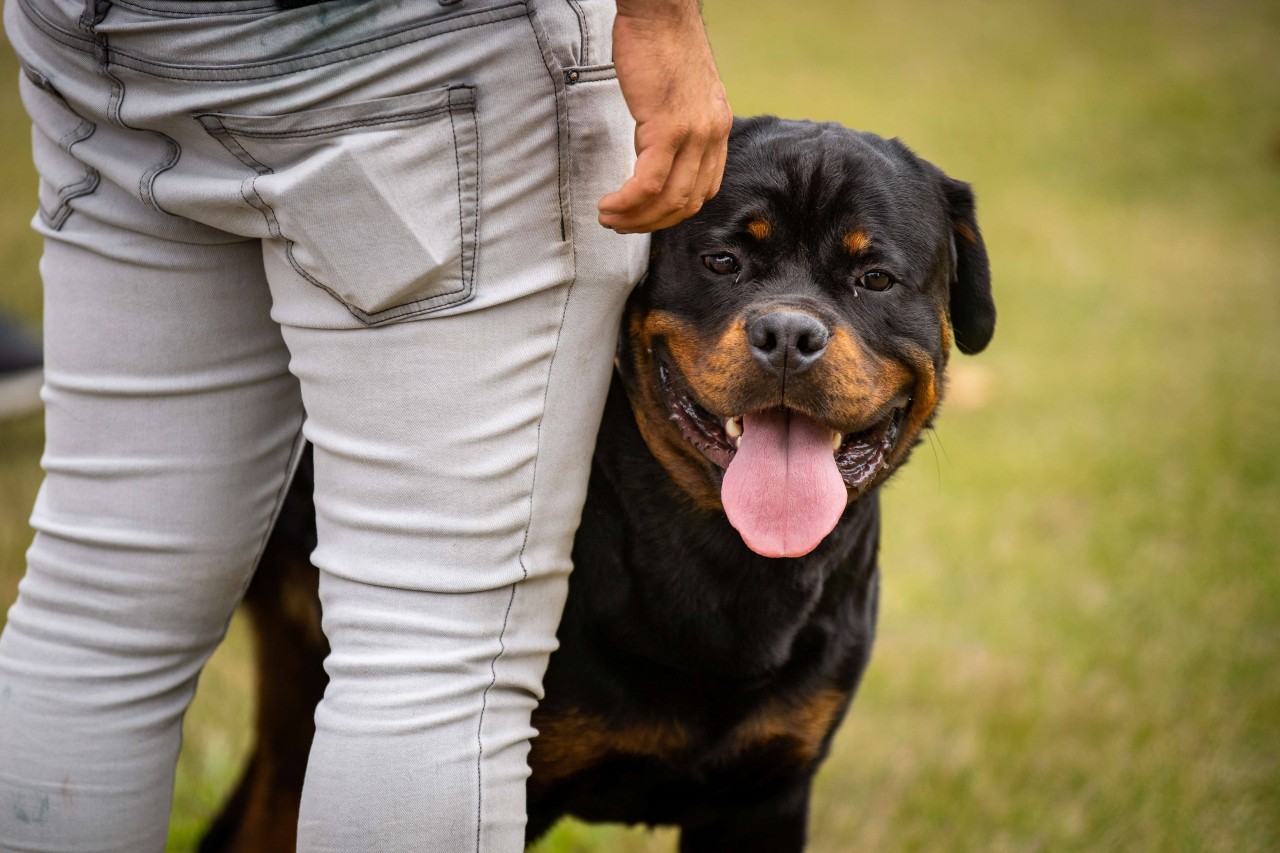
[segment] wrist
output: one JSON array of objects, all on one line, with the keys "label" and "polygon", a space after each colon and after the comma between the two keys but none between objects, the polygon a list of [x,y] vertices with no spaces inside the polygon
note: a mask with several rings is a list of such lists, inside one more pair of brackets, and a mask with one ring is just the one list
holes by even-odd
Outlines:
[{"label": "wrist", "polygon": [[616,0],[617,16],[641,21],[662,22],[696,20],[701,21],[701,0]]}]

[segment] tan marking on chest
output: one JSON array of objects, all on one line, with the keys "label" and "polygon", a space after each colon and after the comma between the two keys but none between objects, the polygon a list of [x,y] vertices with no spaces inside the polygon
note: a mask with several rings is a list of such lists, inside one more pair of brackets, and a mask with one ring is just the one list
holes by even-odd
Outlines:
[{"label": "tan marking on chest", "polygon": [[784,742],[788,745],[799,763],[809,763],[817,758],[825,739],[833,728],[842,709],[848,701],[848,693],[829,688],[799,701],[776,700],[735,727],[730,740],[733,750],[740,752]]},{"label": "tan marking on chest", "polygon": [[674,723],[651,723],[617,726],[596,715],[572,712],[535,720],[540,733],[532,742],[529,760],[535,782],[541,785],[557,782],[610,758],[622,756],[674,760],[689,746],[689,737],[682,727]]}]

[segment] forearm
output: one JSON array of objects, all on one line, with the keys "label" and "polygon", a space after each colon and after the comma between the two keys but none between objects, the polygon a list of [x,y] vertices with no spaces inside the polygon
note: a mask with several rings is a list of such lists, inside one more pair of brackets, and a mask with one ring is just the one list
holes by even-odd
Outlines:
[{"label": "forearm", "polygon": [[732,118],[705,31],[698,0],[617,0],[618,15],[613,30],[614,57],[619,80],[630,111],[637,123],[636,144],[638,159],[634,175],[618,190],[600,201],[601,224],[620,231],[650,231],[670,226],[697,212],[705,201],[717,193],[724,165],[726,142]]}]

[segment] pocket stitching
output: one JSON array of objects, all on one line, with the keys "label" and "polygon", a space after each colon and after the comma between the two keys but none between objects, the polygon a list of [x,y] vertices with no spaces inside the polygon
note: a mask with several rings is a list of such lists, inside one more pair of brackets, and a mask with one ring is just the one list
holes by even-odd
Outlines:
[{"label": "pocket stitching", "polygon": [[[248,204],[263,214],[270,235],[286,241],[285,255],[293,269],[309,283],[325,291],[359,320],[371,326],[408,318],[464,303],[474,296],[475,260],[478,242],[480,199],[480,153],[478,122],[473,85],[446,87],[446,103],[413,112],[347,121],[292,131],[272,132],[230,129],[218,114],[208,113],[195,116],[196,120],[239,161],[258,173],[242,182],[241,195]],[[330,287],[309,274],[297,261],[294,252],[296,241],[283,236],[275,210],[256,189],[256,180],[275,171],[256,158],[236,140],[235,135],[261,139],[291,139],[404,121],[425,119],[448,113],[455,156],[456,194],[458,199],[460,235],[460,287],[370,313],[352,305]],[[469,144],[471,159],[477,165],[472,205],[466,205],[463,196],[462,151],[458,141],[455,114],[459,109],[470,112],[472,120],[472,134]],[[468,208],[473,222],[472,239],[468,244],[465,221]]]},{"label": "pocket stitching", "polygon": [[288,139],[324,135],[329,133],[363,127],[373,126],[429,118],[435,115],[451,111],[464,102],[450,103],[411,113],[398,114],[394,116],[355,119],[328,125],[322,125],[302,130],[273,132],[267,132],[238,129],[226,132],[246,137],[264,139]]},{"label": "pocket stitching", "polygon": [[[474,297],[475,257],[477,252],[479,227],[481,155],[479,141],[478,121],[473,97],[455,104],[451,102],[448,108],[454,142],[460,229],[460,275],[463,285],[456,289],[409,302],[370,314],[350,305],[338,297],[340,302],[359,319],[371,325],[378,325],[397,320],[403,320],[462,304]],[[473,136],[469,139],[471,159],[476,165],[476,184],[471,205],[465,204],[462,183],[462,148],[457,139],[454,106],[470,107]],[[468,208],[470,209],[473,228],[471,243],[467,242],[465,221]],[[292,241],[286,253],[293,263]],[[314,280],[294,264],[295,268],[310,280]],[[315,281],[325,291],[330,289]]]}]

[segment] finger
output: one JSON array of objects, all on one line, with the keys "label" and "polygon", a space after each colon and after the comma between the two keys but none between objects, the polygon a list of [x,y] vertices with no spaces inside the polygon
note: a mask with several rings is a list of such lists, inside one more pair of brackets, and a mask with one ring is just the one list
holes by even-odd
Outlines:
[{"label": "finger", "polygon": [[[718,177],[716,166],[719,154],[714,146],[704,150],[694,181],[693,189],[686,194],[682,193],[676,200],[687,198],[686,203],[677,208],[670,209],[656,219],[645,223],[644,230],[649,231],[670,227],[696,214],[711,195],[712,184]],[[690,149],[690,161],[697,154]]]},{"label": "finger", "polygon": [[660,195],[667,182],[678,152],[678,147],[667,144],[652,144],[641,148],[632,174],[619,189],[602,197],[597,205],[600,214],[610,214],[624,217],[635,213],[650,203]]},{"label": "finger", "polygon": [[716,147],[712,146],[705,151],[701,164],[693,200],[697,206],[689,212],[690,216],[696,214],[699,209],[717,193],[719,179],[719,171],[718,167],[720,155]]},{"label": "finger", "polygon": [[645,223],[644,231],[654,231],[673,226],[696,214],[702,207],[708,197],[712,174],[708,160],[715,156],[708,153],[700,164],[692,190],[687,193],[682,193],[677,200],[687,199],[682,206],[675,207]]},{"label": "finger", "polygon": [[707,199],[708,200],[718,195],[722,185],[724,173],[727,161],[727,142],[722,142],[716,149],[716,156],[712,168],[712,182]]},{"label": "finger", "polygon": [[681,148],[673,163],[664,185],[657,197],[633,212],[626,214],[601,214],[601,223],[616,230],[635,231],[651,231],[679,221],[685,217],[682,213],[692,201],[701,166],[701,147],[690,144]]}]

